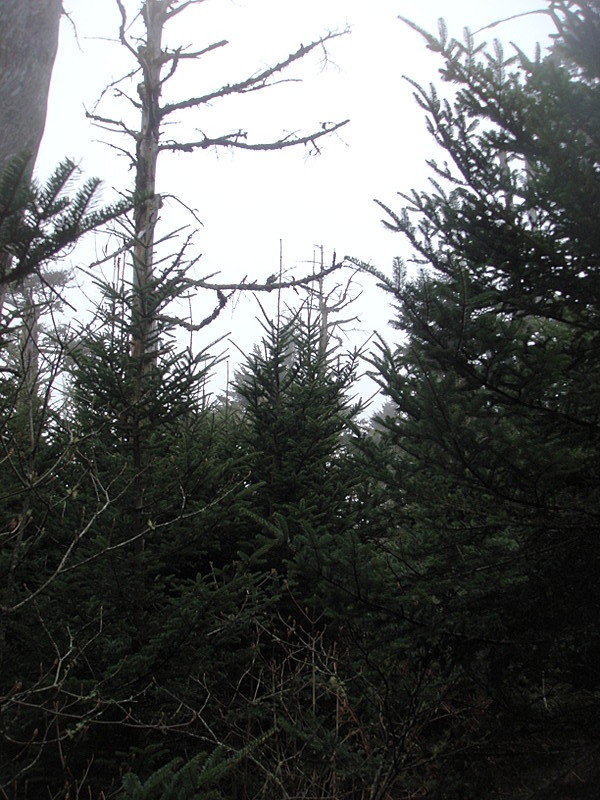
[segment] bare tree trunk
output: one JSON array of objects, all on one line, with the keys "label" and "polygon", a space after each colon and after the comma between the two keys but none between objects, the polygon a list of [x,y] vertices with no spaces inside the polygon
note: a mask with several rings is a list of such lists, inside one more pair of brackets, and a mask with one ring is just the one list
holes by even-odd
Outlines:
[{"label": "bare tree trunk", "polygon": [[133,253],[133,288],[134,294],[132,355],[141,358],[143,362],[142,372],[146,371],[156,360],[157,343],[154,334],[154,309],[150,308],[153,267],[154,236],[160,200],[155,194],[161,118],[160,98],[161,88],[161,72],[164,62],[162,47],[162,36],[169,4],[163,0],[147,0],[142,8],[146,29],[146,42],[137,50],[143,76],[138,88],[141,104],[141,124],[136,147],[136,172],[135,189],[137,197],[144,198],[135,209],[135,243]]},{"label": "bare tree trunk", "polygon": [[62,11],[62,0],[0,0],[0,171],[10,158],[26,150],[31,155],[31,167],[35,161],[45,124],[49,86],[58,43],[59,23]]}]

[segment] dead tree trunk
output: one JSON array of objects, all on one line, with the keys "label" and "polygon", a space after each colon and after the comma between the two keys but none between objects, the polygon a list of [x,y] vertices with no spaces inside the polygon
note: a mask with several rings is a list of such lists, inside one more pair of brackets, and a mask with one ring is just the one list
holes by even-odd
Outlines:
[{"label": "dead tree trunk", "polygon": [[162,37],[169,4],[163,0],[148,0],[142,8],[146,29],[146,42],[138,48],[138,58],[142,71],[142,80],[137,86],[141,108],[141,123],[136,146],[136,167],[135,190],[137,197],[141,199],[135,210],[134,219],[135,241],[133,251],[133,332],[132,355],[140,359],[143,373],[155,362],[158,344],[155,337],[154,310],[151,306],[151,288],[153,273],[154,236],[161,199],[156,196],[156,174],[159,151],[161,112],[160,103],[161,85],[161,72],[164,62],[162,46]]}]

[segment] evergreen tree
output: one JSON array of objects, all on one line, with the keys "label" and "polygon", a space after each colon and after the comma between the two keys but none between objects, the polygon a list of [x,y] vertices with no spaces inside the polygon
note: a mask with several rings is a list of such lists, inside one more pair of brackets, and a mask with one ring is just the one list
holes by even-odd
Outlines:
[{"label": "evergreen tree", "polygon": [[[2,320],[3,345],[0,363],[0,516],[0,671],[2,690],[2,758],[0,762],[0,781],[4,791],[18,775],[24,774],[57,744],[49,729],[57,727],[61,704],[56,697],[77,651],[66,625],[60,623],[61,608],[49,601],[57,598],[64,574],[72,567],[79,540],[85,535],[89,519],[81,515],[70,529],[65,529],[65,513],[81,475],[74,479],[68,466],[75,458],[77,443],[65,428],[61,393],[55,384],[64,373],[68,339],[60,335],[57,325],[44,333],[42,319],[56,304],[52,284],[52,272],[46,269],[85,234],[131,209],[131,203],[125,201],[105,209],[94,209],[99,181],[86,181],[78,191],[68,193],[76,169],[71,162],[62,163],[44,186],[27,180],[29,159],[22,155],[9,162],[0,180],[0,254],[9,268],[1,277],[10,288],[3,297]],[[41,293],[45,289],[51,300],[42,303],[33,297],[37,278]],[[35,302],[22,307],[20,293]]]},{"label": "evergreen tree", "polygon": [[380,798],[406,784],[405,773],[417,759],[414,750],[418,686],[425,673],[418,657],[412,659],[384,602],[395,590],[395,579],[386,568],[386,559],[373,544],[373,493],[365,485],[366,468],[356,440],[363,436],[357,417],[362,407],[351,398],[355,386],[356,354],[343,355],[335,344],[324,308],[322,286],[316,302],[275,320],[265,319],[263,340],[247,360],[236,381],[236,396],[245,421],[245,434],[241,440],[248,453],[248,518],[241,554],[247,570],[266,569],[281,576],[280,592],[272,595],[267,616],[261,619],[255,674],[261,676],[262,692],[256,692],[250,719],[260,732],[273,722],[276,728],[265,746],[261,761],[265,773],[271,776],[256,796],[283,790],[288,796]]},{"label": "evergreen tree", "polygon": [[303,308],[288,319],[264,320],[264,340],[250,355],[235,384],[235,390],[246,418],[246,443],[250,456],[250,480],[253,486],[253,513],[276,527],[284,517],[288,525],[295,518],[291,528],[280,532],[283,548],[278,561],[269,565],[281,567],[298,551],[308,545],[310,528],[318,529],[323,520],[332,537],[337,519],[341,530],[347,530],[348,522],[344,514],[349,491],[345,441],[352,431],[354,421],[362,408],[349,395],[355,379],[357,354],[345,356],[331,348],[329,337],[323,340],[321,320],[314,310]]},{"label": "evergreen tree", "polygon": [[[220,41],[194,52],[168,48],[161,42],[166,23],[199,1],[147,0],[134,21],[142,21],[142,39],[130,33],[125,5],[118,3],[122,16],[121,38],[143,73],[134,104],[142,112],[139,133],[114,120],[115,129],[133,136],[136,198],[131,217],[130,281],[99,285],[101,297],[94,322],[60,350],[70,361],[69,406],[49,415],[47,405],[36,424],[36,452],[24,458],[7,434],[3,465],[9,475],[2,568],[7,579],[0,620],[0,646],[4,650],[2,738],[9,756],[0,762],[0,787],[25,798],[29,792],[97,796],[117,793],[122,775],[131,769],[129,788],[159,786],[172,765],[191,764],[176,775],[191,776],[195,756],[205,747],[209,762],[221,752],[238,754],[226,763],[238,763],[268,736],[270,707],[262,709],[266,728],[247,726],[250,689],[262,681],[254,672],[257,620],[279,595],[281,578],[259,565],[249,570],[237,554],[248,528],[247,452],[236,446],[241,420],[223,409],[211,407],[201,389],[214,361],[204,351],[195,356],[175,344],[178,322],[171,307],[184,294],[206,283],[187,276],[186,244],[172,257],[164,252],[169,236],[156,240],[155,231],[162,202],[154,184],[159,150],[194,150],[217,146],[264,149],[311,144],[345,123],[328,124],[306,135],[250,145],[242,132],[182,143],[164,139],[163,122],[171,114],[276,83],[280,72],[339,34],[328,33],[275,65],[205,96],[163,103],[160,92],[185,59],[195,59],[227,44]],[[97,184],[90,184],[68,202],[61,195],[70,165],[42,192],[28,191],[25,159],[11,168],[21,172],[0,191],[6,206],[0,209],[0,248],[7,247],[0,283],[19,281],[56,256],[83,231],[111,215],[88,211]],[[189,332],[204,328],[225,306],[227,295],[216,285],[217,307],[202,323],[186,322]],[[113,120],[95,118],[109,128]],[[15,411],[7,401],[6,418]]]},{"label": "evergreen tree", "polygon": [[439,39],[420,31],[444,61],[442,76],[453,88],[453,100],[444,100],[435,88],[414,87],[434,139],[446,152],[442,164],[432,160],[433,190],[403,196],[408,206],[399,214],[386,207],[389,227],[407,237],[423,269],[413,280],[381,280],[393,297],[404,342],[394,350],[382,344],[377,361],[383,387],[396,411],[382,420],[385,463],[395,468],[383,476],[397,515],[391,528],[406,610],[413,619],[418,639],[444,665],[448,720],[431,729],[444,762],[444,779],[431,778],[427,797],[567,797],[569,771],[586,762],[579,797],[595,797],[598,769],[596,761],[600,593],[598,579],[599,381],[598,240],[595,216],[599,201],[597,129],[600,121],[597,51],[600,46],[600,6],[582,1],[548,5],[557,25],[556,44],[548,56],[531,61],[520,53],[507,59],[498,43],[491,53],[467,34],[464,44],[448,38],[442,25]]}]

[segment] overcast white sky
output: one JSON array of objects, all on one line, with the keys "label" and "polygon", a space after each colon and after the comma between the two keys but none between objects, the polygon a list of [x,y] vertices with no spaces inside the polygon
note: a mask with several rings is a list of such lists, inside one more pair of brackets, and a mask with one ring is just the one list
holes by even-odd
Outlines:
[{"label": "overcast white sky", "polygon": [[[429,31],[437,31],[437,20],[444,16],[451,34],[459,38],[465,25],[474,31],[496,20],[545,6],[544,0],[368,0],[207,0],[181,14],[166,43],[199,49],[224,38],[231,44],[186,67],[166,92],[166,99],[178,99],[248,77],[327,31],[351,27],[351,33],[330,43],[326,66],[321,53],[304,61],[290,76],[304,79],[233,100],[222,100],[198,113],[186,112],[187,129],[200,128],[211,136],[246,128],[250,140],[264,141],[292,131],[318,130],[322,121],[352,120],[338,135],[323,141],[322,155],[309,158],[304,148],[291,148],[278,154],[223,150],[164,157],[159,172],[160,191],[177,196],[196,210],[203,224],[194,240],[195,253],[202,253],[200,273],[220,272],[223,281],[234,281],[246,275],[260,281],[279,269],[279,241],[283,240],[284,266],[297,274],[313,257],[316,245],[323,245],[327,262],[335,248],[338,255],[351,254],[389,271],[394,255],[407,253],[399,237],[384,230],[374,197],[399,208],[395,193],[423,185],[426,177],[425,159],[432,154],[432,144],[426,135],[422,111],[415,105],[405,74],[424,84],[437,79],[438,59],[426,49],[421,38],[396,18],[401,13]],[[42,176],[65,155],[78,161],[86,175],[96,175],[118,189],[131,189],[132,176],[125,159],[97,140],[109,137],[87,123],[83,107],[91,108],[105,86],[132,68],[130,57],[115,40],[120,20],[115,0],[64,0],[78,35],[78,45],[71,25],[64,19],[53,79],[46,131],[37,167]],[[531,53],[536,41],[546,41],[551,25],[539,14],[506,23],[482,34],[489,41],[497,36],[508,46],[512,40]],[[248,348],[257,334],[248,322],[257,311],[250,298],[240,301],[234,314],[229,311],[206,339],[229,332],[240,346]],[[377,294],[368,289],[355,308],[362,318],[357,338],[365,337],[391,315]],[[101,112],[116,116],[127,111],[108,98]],[[174,203],[167,221],[192,222]],[[205,316],[214,299],[198,298],[198,318]],[[126,0],[125,4],[134,18],[141,0]]]}]

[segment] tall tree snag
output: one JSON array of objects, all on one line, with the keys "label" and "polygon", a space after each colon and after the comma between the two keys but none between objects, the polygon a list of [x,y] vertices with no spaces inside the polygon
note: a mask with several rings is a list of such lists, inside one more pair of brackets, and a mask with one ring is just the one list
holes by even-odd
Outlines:
[{"label": "tall tree snag", "polygon": [[[183,61],[195,61],[228,44],[223,39],[196,50],[170,49],[162,43],[168,24],[177,16],[204,0],[143,0],[140,13],[129,19],[127,0],[116,0],[121,18],[119,40],[134,58],[136,65],[129,74],[108,88],[119,86],[118,96],[128,101],[141,116],[138,130],[123,119],[101,115],[95,110],[88,116],[104,129],[128,136],[135,145],[131,149],[117,148],[129,156],[135,173],[135,191],[137,203],[133,216],[133,233],[130,320],[129,404],[126,416],[127,444],[133,470],[132,528],[134,541],[133,614],[138,621],[143,618],[145,592],[143,558],[149,513],[151,442],[160,400],[149,410],[157,395],[157,386],[169,377],[162,371],[168,346],[160,337],[166,323],[172,326],[178,322],[162,313],[166,303],[172,298],[175,284],[187,290],[209,288],[216,292],[217,301],[212,313],[198,325],[185,325],[190,331],[204,326],[215,318],[227,303],[227,288],[212,286],[187,276],[183,258],[186,245],[175,255],[156,254],[156,228],[162,201],[157,185],[157,166],[160,152],[191,151],[217,146],[271,150],[296,145],[308,145],[318,152],[317,141],[348,122],[320,124],[319,129],[304,135],[286,135],[267,143],[250,144],[243,130],[211,136],[205,135],[197,141],[178,142],[163,136],[165,121],[174,122],[179,112],[200,108],[220,99],[256,91],[282,82],[281,73],[293,64],[341,34],[329,33],[298,49],[279,62],[235,83],[225,85],[204,95],[168,102],[162,102],[164,87],[173,77]],[[260,286],[242,280],[233,289],[262,290]],[[123,81],[138,80],[136,89],[127,95]],[[318,281],[319,275],[310,275],[310,281]],[[270,291],[275,287],[269,284],[263,290]]]},{"label": "tall tree snag", "polygon": [[303,45],[276,64],[240,81],[225,85],[207,94],[160,104],[163,87],[175,74],[184,60],[196,60],[229,44],[225,40],[214,42],[196,51],[187,51],[182,48],[170,49],[163,46],[163,35],[167,24],[176,16],[204,0],[144,0],[141,11],[144,30],[140,38],[131,38],[129,32],[131,25],[124,0],[116,0],[121,16],[120,41],[136,59],[137,67],[132,74],[142,74],[137,87],[137,97],[130,97],[120,91],[141,113],[140,130],[134,131],[122,120],[101,115],[94,111],[88,116],[105,129],[134,138],[136,155],[131,157],[136,174],[135,187],[139,202],[134,218],[135,244],[132,255],[134,304],[132,311],[132,355],[144,361],[144,369],[156,362],[158,355],[158,342],[154,333],[156,312],[153,300],[153,285],[154,237],[161,199],[156,193],[156,171],[160,152],[192,151],[214,147],[234,147],[242,149],[277,150],[296,145],[310,146],[317,153],[320,138],[340,129],[348,120],[337,123],[322,123],[319,129],[305,134],[286,135],[269,142],[252,143],[243,129],[211,136],[206,134],[196,140],[183,142],[163,138],[163,125],[166,119],[181,111],[200,108],[220,99],[268,88],[282,81],[281,73],[301,59],[346,32],[330,32],[307,45]]},{"label": "tall tree snag", "polygon": [[160,116],[161,72],[163,64],[162,35],[167,16],[168,3],[159,1],[146,3],[142,10],[146,27],[146,43],[138,48],[137,54],[142,73],[142,80],[137,87],[141,110],[141,123],[136,146],[136,167],[135,192],[140,201],[134,212],[135,241],[133,251],[133,330],[132,355],[145,361],[149,353],[155,352],[157,343],[152,340],[152,314],[149,304],[148,288],[152,280],[153,265],[154,235],[161,198],[156,195],[156,173],[159,149],[160,131]]}]

